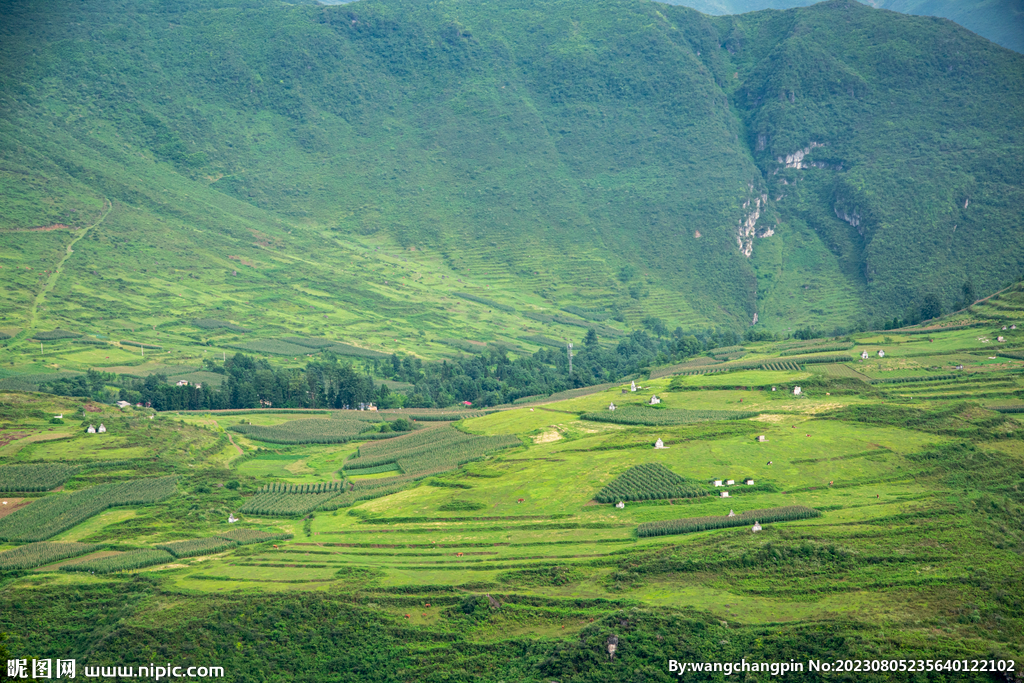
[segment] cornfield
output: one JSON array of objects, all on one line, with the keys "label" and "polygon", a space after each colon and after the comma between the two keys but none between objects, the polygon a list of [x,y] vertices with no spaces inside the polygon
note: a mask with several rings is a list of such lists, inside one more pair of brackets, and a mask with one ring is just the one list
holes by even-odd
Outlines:
[{"label": "cornfield", "polygon": [[639,537],[648,537],[681,534],[731,527],[745,526],[755,521],[762,522],[775,522],[790,521],[822,516],[819,511],[802,506],[787,506],[782,507],[747,511],[732,517],[724,516],[711,516],[643,523],[636,529]]},{"label": "cornfield", "polygon": [[292,537],[292,534],[282,533],[274,533],[253,529],[233,529],[217,535],[219,538],[223,538],[234,542],[239,545],[245,545],[275,540],[284,540]]},{"label": "cornfield", "polygon": [[356,458],[345,463],[345,471],[349,474],[360,474],[366,469],[394,463],[404,475],[442,472],[456,468],[462,464],[482,458],[488,453],[522,444],[516,436],[476,436],[463,433],[449,426],[445,426],[405,436],[391,441],[368,445],[360,448]]},{"label": "cornfield", "polygon": [[258,494],[267,493],[309,494],[336,492],[343,490],[343,486],[342,482],[337,481],[312,484],[296,484],[272,483],[264,486],[259,489]]},{"label": "cornfield", "polygon": [[79,333],[60,329],[56,329],[51,331],[45,331],[34,334],[32,338],[36,340],[45,341],[52,341],[56,340],[77,338],[83,336]]},{"label": "cornfield", "polygon": [[38,492],[48,491],[61,485],[80,470],[79,466],[60,463],[44,463],[40,464],[19,464],[0,467],[0,491]]},{"label": "cornfield", "polygon": [[853,343],[836,343],[838,344],[825,345],[808,347],[804,347],[786,351],[782,351],[779,356],[790,356],[803,354],[827,352],[842,351],[847,351],[853,348]]},{"label": "cornfield", "polygon": [[[228,429],[265,442],[286,444],[343,443],[354,439],[364,432],[373,428],[371,422],[379,422],[384,419],[370,411],[345,411],[359,414],[357,416],[337,416],[327,419],[312,418],[289,421],[275,426],[251,425],[233,425]],[[394,436],[391,432],[386,436]]]},{"label": "cornfield", "polygon": [[0,519],[0,539],[11,541],[42,541],[76,525],[94,515],[112,506],[152,504],[171,496],[175,491],[175,477],[172,475],[97,486],[70,494],[54,494],[45,497]]},{"label": "cornfield", "polygon": [[761,369],[773,371],[797,371],[801,368],[798,364],[790,361],[776,361],[778,362],[764,363],[761,368]]},{"label": "cornfield", "polygon": [[614,411],[602,411],[583,414],[582,419],[603,422],[620,424],[654,426],[663,426],[687,424],[699,422],[741,419],[756,416],[758,412],[744,411],[698,410],[676,409],[663,409],[640,406],[623,406]]},{"label": "cornfield", "polygon": [[104,574],[122,571],[128,571],[158,564],[163,564],[173,561],[174,557],[166,551],[157,549],[142,549],[129,551],[116,555],[82,562],[61,567],[63,571],[90,572],[100,574]]},{"label": "cornfield", "polygon": [[158,549],[165,550],[178,558],[212,554],[234,547],[237,543],[227,539],[215,537],[200,539],[179,541],[157,545]]},{"label": "cornfield", "polygon": [[683,478],[659,463],[647,463],[632,467],[622,475],[599,491],[595,498],[598,502],[607,503],[622,501],[650,500],[657,499],[699,497],[708,493],[699,481]]},{"label": "cornfield", "polygon": [[25,545],[9,550],[0,553],[0,570],[8,570],[25,569],[48,564],[94,551],[100,546],[90,544],[70,542],[61,543],[49,542],[38,542]]},{"label": "cornfield", "polygon": [[326,502],[343,493],[340,488],[320,493],[261,492],[251,497],[240,509],[240,513],[263,516],[294,516],[308,514]]}]

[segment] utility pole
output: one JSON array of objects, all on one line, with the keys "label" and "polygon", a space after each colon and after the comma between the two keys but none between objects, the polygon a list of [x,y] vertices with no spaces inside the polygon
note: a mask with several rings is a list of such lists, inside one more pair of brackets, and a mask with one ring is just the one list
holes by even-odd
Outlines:
[{"label": "utility pole", "polygon": [[567,346],[567,350],[569,367],[569,373],[571,376],[573,369],[572,371],[573,346],[573,342],[568,342]]}]

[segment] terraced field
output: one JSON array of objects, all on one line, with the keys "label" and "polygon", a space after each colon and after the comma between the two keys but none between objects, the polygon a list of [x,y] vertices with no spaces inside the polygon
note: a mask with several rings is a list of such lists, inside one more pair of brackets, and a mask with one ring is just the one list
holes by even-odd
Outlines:
[{"label": "terraced field", "polygon": [[[1022,429],[1024,378],[1012,365],[994,363],[991,370],[952,372],[929,358],[921,371],[862,373],[859,361],[814,364],[797,370],[770,371],[772,345],[747,350],[760,359],[758,368],[642,380],[643,390],[633,394],[625,382],[453,420],[425,421],[418,430],[386,440],[339,443],[269,443],[232,430],[242,456],[176,452],[182,477],[173,498],[138,500],[53,527],[62,547],[13,539],[0,550],[0,562],[36,578],[60,572],[62,586],[85,587],[123,573],[143,573],[163,595],[280,600],[336,600],[332,609],[440,638],[453,635],[482,647],[505,647],[517,639],[551,638],[573,642],[597,629],[627,644],[678,631],[696,637],[690,627],[661,628],[655,614],[700,620],[720,640],[764,638],[768,631],[792,635],[827,620],[854,642],[932,653],[915,635],[920,622],[957,639],[957,651],[974,657],[993,650],[1017,657],[1024,621],[1008,608],[1022,591],[1018,560],[1024,549],[1019,492],[1024,484]],[[345,420],[323,413],[248,412],[168,414],[152,424],[219,434],[226,428],[292,429]],[[50,493],[1,520],[2,528],[47,527],[49,507],[94,495],[90,482],[109,488],[137,475],[110,467],[59,472],[73,492]],[[897,363],[925,357],[899,356],[901,345],[919,344],[909,333],[891,346]],[[24,594],[18,577],[0,596]],[[409,410],[365,417],[388,420]],[[970,616],[993,609],[1001,619]],[[652,393],[662,398],[658,406],[645,405]],[[592,419],[610,414],[624,418],[613,422]]]}]

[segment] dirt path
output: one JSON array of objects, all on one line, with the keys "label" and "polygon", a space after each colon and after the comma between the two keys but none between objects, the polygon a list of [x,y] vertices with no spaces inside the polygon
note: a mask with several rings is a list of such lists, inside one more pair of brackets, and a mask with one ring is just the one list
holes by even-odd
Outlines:
[{"label": "dirt path", "polygon": [[232,446],[236,449],[238,455],[243,455],[244,453],[243,449],[239,445],[235,444],[231,435],[229,432],[226,431],[224,432]]},{"label": "dirt path", "polygon": [[66,263],[74,253],[73,247],[94,228],[101,225],[112,209],[112,203],[104,197],[107,206],[106,210],[95,223],[80,230],[67,247],[65,255],[57,265],[33,300],[26,325],[23,330],[8,343],[8,348],[17,346],[28,338],[35,326],[39,308],[44,301],[46,296],[54,287],[61,274]]}]

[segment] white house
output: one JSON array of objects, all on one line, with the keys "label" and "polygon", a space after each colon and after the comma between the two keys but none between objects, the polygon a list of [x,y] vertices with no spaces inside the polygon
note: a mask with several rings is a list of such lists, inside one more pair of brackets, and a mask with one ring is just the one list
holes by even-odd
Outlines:
[{"label": "white house", "polygon": [[238,521],[239,521],[239,519],[234,517],[233,513],[229,513],[228,523],[234,523]]},{"label": "white house", "polygon": [[723,484],[722,480],[714,480],[714,485],[715,487],[719,487]]},{"label": "white house", "polygon": [[131,405],[131,403],[127,401],[119,401],[115,404],[121,409],[132,406]]},{"label": "white house", "polygon": [[861,354],[861,358],[866,360],[867,359],[869,358],[869,355],[867,351],[865,349]]},{"label": "white house", "polygon": [[744,480],[744,483],[747,485],[754,485],[755,482],[754,481],[752,478],[748,478]]},{"label": "white house", "polygon": [[722,491],[720,495],[720,497],[725,498],[729,497],[729,492],[727,491]]},{"label": "white house", "polygon": [[1002,336],[998,336],[997,339],[998,342],[1005,342],[1005,338]]},{"label": "white house", "polygon": [[184,386],[188,386],[189,382],[186,380],[179,380],[175,385],[179,387]]},{"label": "white house", "polygon": [[94,426],[92,425],[90,425],[87,430],[87,433],[93,434],[96,433],[96,430]]},{"label": "white house", "polygon": [[61,413],[61,414],[56,415],[55,414],[54,419],[61,419],[63,418],[63,414]]},{"label": "white house", "polygon": [[624,502],[620,501],[614,506],[618,509],[624,509],[625,505]]},{"label": "white house", "polygon": [[735,481],[731,479],[725,482],[725,485],[730,486],[735,484]]},{"label": "white house", "polygon": [[660,404],[661,400],[655,395],[651,395],[653,396],[650,399],[649,404],[652,405]]},{"label": "white house", "polygon": [[1002,329],[1003,331],[1007,330],[1007,326],[1003,326]]},{"label": "white house", "polygon": [[774,392],[776,391],[776,387],[773,386],[771,390]]},{"label": "white house", "polygon": [[99,433],[104,433],[107,431],[105,426],[101,423],[97,431]]},{"label": "white house", "polygon": [[655,449],[665,449],[666,447],[661,439],[659,437],[656,442],[654,446]]},{"label": "white house", "polygon": [[608,410],[610,411],[614,411],[616,408],[615,404],[613,402],[609,404]]},{"label": "white house", "polygon": [[755,533],[761,531],[762,529],[761,525],[756,520],[755,523],[752,528],[752,533]]},{"label": "white house", "polygon": [[726,516],[730,517],[734,517],[736,516],[733,510],[731,508],[730,511],[728,515]]},{"label": "white house", "polygon": [[880,349],[877,354],[879,358],[884,358],[885,356],[885,351]]},{"label": "white house", "polygon": [[631,392],[635,392],[637,391],[637,387],[636,386],[635,381],[631,381],[631,385],[630,390]]},{"label": "white house", "polygon": [[757,440],[759,441],[757,442],[764,442],[766,441],[766,437],[763,435],[759,435]]},{"label": "white house", "polygon": [[793,388],[793,394],[796,395],[801,395],[801,387],[797,386]]},{"label": "white house", "polygon": [[1010,329],[1012,330],[1016,330],[1017,328],[1017,326],[1015,325],[1011,325]]}]

